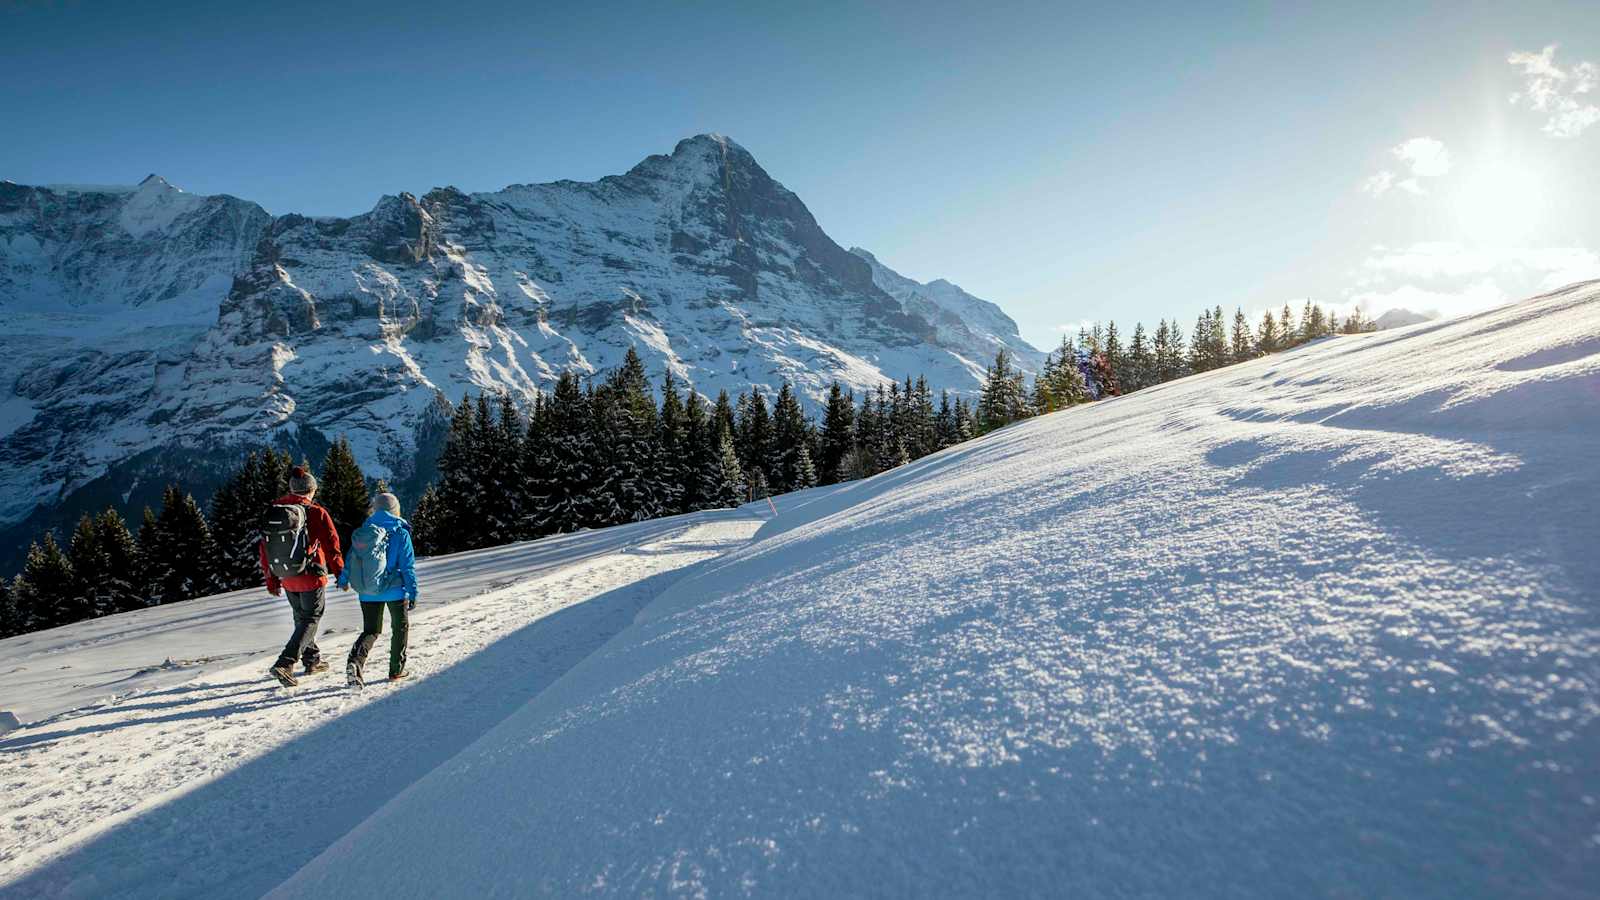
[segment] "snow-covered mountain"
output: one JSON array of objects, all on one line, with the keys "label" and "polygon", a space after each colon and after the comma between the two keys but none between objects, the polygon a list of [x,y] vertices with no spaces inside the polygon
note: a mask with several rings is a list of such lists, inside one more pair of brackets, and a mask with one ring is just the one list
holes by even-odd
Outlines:
[{"label": "snow-covered mountain", "polygon": [[1377,318],[1374,323],[1376,330],[1384,330],[1412,325],[1433,320],[1437,316],[1428,314],[1414,312],[1408,309],[1396,308],[1388,311]]},{"label": "snow-covered mountain", "polygon": [[600,182],[515,185],[498,192],[470,194],[446,186],[422,196],[385,196],[370,213],[347,218],[272,217],[255,204],[226,196],[194,197],[153,176],[136,187],[0,185],[0,496],[0,525],[114,500],[138,505],[176,474],[192,485],[236,456],[237,446],[272,440],[315,456],[336,434],[348,434],[366,471],[404,484],[437,433],[444,401],[484,388],[525,398],[567,368],[603,372],[635,345],[656,377],[666,368],[707,395],[790,381],[814,398],[835,378],[856,389],[920,373],[936,386],[972,391],[998,346],[1010,347],[1024,370],[1041,360],[1000,310],[943,282],[918,285],[832,242],[797,196],[772,179],[742,147],[727,138],[703,134]]}]

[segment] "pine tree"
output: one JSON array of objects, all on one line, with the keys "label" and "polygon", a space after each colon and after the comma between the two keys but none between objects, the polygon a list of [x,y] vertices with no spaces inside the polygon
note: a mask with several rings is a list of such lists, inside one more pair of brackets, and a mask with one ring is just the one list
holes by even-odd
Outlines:
[{"label": "pine tree", "polygon": [[744,502],[747,495],[745,476],[740,465],[731,430],[725,427],[714,430],[715,448],[715,467],[706,471],[702,488],[708,508],[724,508],[737,506]]},{"label": "pine tree", "polygon": [[978,428],[975,413],[971,405],[963,398],[958,397],[955,406],[955,411],[957,426],[957,443],[968,441],[977,436]]},{"label": "pine tree", "polygon": [[1109,321],[1106,328],[1102,353],[1106,360],[1107,365],[1114,371],[1118,372],[1122,371],[1124,360],[1124,352],[1116,325],[1114,321]]},{"label": "pine tree", "polygon": [[28,630],[38,630],[68,624],[82,617],[82,604],[77,595],[78,581],[68,558],[59,547],[52,532],[47,531],[41,540],[30,545],[20,578],[21,603],[31,612]]},{"label": "pine tree", "polygon": [[1279,350],[1288,349],[1298,344],[1299,331],[1295,324],[1293,312],[1289,304],[1285,302],[1278,321]]},{"label": "pine tree", "polygon": [[748,476],[749,501],[753,501],[769,497],[771,493],[767,479],[763,471],[757,467]]},{"label": "pine tree", "polygon": [[501,392],[496,403],[497,411],[491,427],[484,431],[483,452],[483,494],[484,546],[494,546],[518,540],[522,535],[526,494],[522,478],[524,453],[523,443],[525,426],[509,392]]},{"label": "pine tree", "polygon": [[918,376],[914,386],[910,403],[910,415],[912,427],[911,443],[908,449],[913,459],[920,458],[936,451],[939,447],[931,390],[924,376]]},{"label": "pine tree", "polygon": [[437,554],[440,528],[438,495],[435,487],[430,484],[425,490],[413,508],[409,521],[411,528],[415,555],[420,558]]},{"label": "pine tree", "polygon": [[[104,594],[111,602],[110,612],[121,612],[144,607],[146,603],[137,586],[140,562],[137,545],[121,515],[113,507],[109,507],[95,519],[96,538],[100,551],[104,555],[106,571],[101,583]],[[257,564],[255,583],[260,584],[261,575]]]},{"label": "pine tree", "polygon": [[593,527],[651,519],[663,514],[665,489],[662,480],[659,418],[642,362],[631,346],[621,366],[607,380],[602,390],[598,392],[592,408],[595,444],[607,449],[598,459],[598,475],[592,496]]},{"label": "pine tree", "polygon": [[955,410],[948,389],[942,389],[939,409],[935,416],[935,428],[937,444],[937,449],[941,450],[959,442]]},{"label": "pine tree", "polygon": [[141,544],[141,556],[147,565],[153,565],[152,572],[155,577],[153,595],[159,603],[173,603],[212,593],[218,587],[211,565],[217,554],[208,524],[192,496],[171,484],[164,493],[162,510],[156,522],[158,542],[146,556],[146,548]]},{"label": "pine tree", "polygon": [[1274,353],[1280,349],[1280,334],[1277,322],[1271,309],[1265,312],[1257,331],[1256,343],[1258,352],[1263,355]]},{"label": "pine tree", "polygon": [[484,530],[481,513],[482,505],[482,486],[478,476],[479,445],[481,441],[477,417],[469,396],[463,395],[462,401],[454,410],[444,446],[438,461],[439,479],[437,486],[437,516],[439,528],[436,534],[436,553],[451,553],[481,547]]},{"label": "pine tree", "polygon": [[1144,326],[1137,322],[1130,340],[1125,366],[1122,371],[1122,386],[1125,392],[1132,392],[1151,385],[1153,381],[1154,363],[1152,349]]},{"label": "pine tree", "polygon": [[353,531],[365,521],[370,506],[365,477],[356,460],[347,438],[341,434],[330,446],[325,455],[318,478],[317,502],[327,509],[334,522],[341,548],[349,548]]},{"label": "pine tree", "polygon": [[1231,362],[1236,363],[1245,361],[1255,356],[1251,331],[1248,320],[1241,307],[1237,307],[1232,327],[1231,354]]},{"label": "pine tree", "polygon": [[150,507],[145,506],[142,513],[141,524],[136,540],[138,565],[138,572],[134,582],[136,590],[147,606],[159,603],[160,587],[167,579],[170,566],[170,556],[159,520]]},{"label": "pine tree", "polygon": [[[769,455],[769,467],[774,493],[785,493],[799,488],[801,477],[801,455],[806,457],[805,468],[812,468],[807,445],[808,441],[803,409],[796,394],[786,380],[781,386],[772,419],[773,441]],[[811,475],[811,486],[815,485],[815,473],[813,468]]]},{"label": "pine tree", "polygon": [[1026,398],[1021,379],[1021,374],[1012,368],[1009,355],[1004,347],[998,351],[994,364],[989,367],[981,393],[977,412],[979,427],[985,432],[991,431],[1024,417],[1026,413]]},{"label": "pine tree", "polygon": [[684,404],[679,441],[681,490],[679,496],[679,506],[682,511],[691,512],[708,508],[714,492],[706,475],[717,463],[717,448],[710,430],[710,420],[700,396],[691,386]]},{"label": "pine tree", "polygon": [[210,520],[218,550],[215,573],[223,590],[236,590],[261,583],[262,577],[258,554],[259,540],[259,522],[263,513],[261,465],[255,452],[246,455],[242,464],[213,495],[210,506]]},{"label": "pine tree", "polygon": [[661,449],[660,476],[658,480],[663,492],[661,500],[664,514],[674,514],[690,511],[686,501],[694,493],[690,486],[691,478],[689,466],[692,455],[688,434],[687,412],[677,388],[672,370],[668,368],[665,372],[663,381],[658,443]]},{"label": "pine tree", "polygon": [[106,615],[116,611],[116,602],[109,589],[111,560],[101,545],[94,517],[86,513],[80,519],[69,541],[67,554],[77,581],[73,599],[75,606],[70,620],[75,621]]},{"label": "pine tree", "polygon": [[592,502],[600,452],[593,441],[591,398],[580,386],[578,376],[570,371],[562,373],[547,404],[546,454],[532,487],[535,513],[534,530],[541,535],[573,532],[585,527],[595,518]]},{"label": "pine tree", "polygon": [[846,393],[838,381],[834,381],[830,387],[824,413],[821,435],[820,476],[823,484],[833,484],[845,480],[846,474],[843,469],[844,459],[854,445],[855,414],[853,396]]},{"label": "pine tree", "polygon": [[550,447],[550,400],[541,389],[535,393],[533,406],[521,444],[521,453],[518,461],[517,490],[520,500],[519,507],[521,518],[516,530],[520,540],[534,539],[543,535],[539,524],[543,515],[540,505],[540,478],[549,461]]},{"label": "pine tree", "polygon": [[757,388],[752,388],[750,393],[740,397],[738,423],[734,436],[740,455],[740,460],[748,478],[753,476],[753,472],[767,463],[770,454],[771,434],[771,423],[765,400]]},{"label": "pine tree", "polygon": [[14,584],[0,576],[0,639],[24,633],[26,629],[23,612],[19,604]]}]

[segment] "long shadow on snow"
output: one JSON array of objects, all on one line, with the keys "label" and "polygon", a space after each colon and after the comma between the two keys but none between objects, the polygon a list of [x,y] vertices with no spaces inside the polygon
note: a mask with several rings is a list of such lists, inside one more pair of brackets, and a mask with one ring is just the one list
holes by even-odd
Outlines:
[{"label": "long shadow on snow", "polygon": [[[415,781],[477,739],[630,624],[639,610],[671,582],[691,574],[698,564],[648,577],[539,619],[448,668],[397,689],[378,683],[365,690],[394,690],[393,694],[348,712],[201,787],[144,812],[0,890],[0,897],[70,896],[257,897],[269,891]],[[417,822],[413,831],[396,836],[398,853],[411,841],[426,841],[429,823]],[[451,624],[428,620],[413,628],[413,646],[427,641],[430,633]],[[385,656],[381,642],[370,665],[382,666]]]}]

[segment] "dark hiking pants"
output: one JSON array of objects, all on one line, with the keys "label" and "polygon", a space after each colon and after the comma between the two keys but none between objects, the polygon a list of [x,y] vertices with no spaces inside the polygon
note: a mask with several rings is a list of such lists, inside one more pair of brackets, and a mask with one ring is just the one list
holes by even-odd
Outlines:
[{"label": "dark hiking pants", "polygon": [[308,667],[315,664],[320,658],[320,651],[316,642],[316,635],[325,607],[325,589],[320,587],[312,591],[292,591],[285,589],[284,593],[293,611],[294,630],[277,663],[281,667],[292,667],[297,660],[302,662]]},{"label": "dark hiking pants", "polygon": [[360,602],[364,628],[351,650],[348,662],[361,670],[371,649],[382,632],[384,607],[388,608],[391,625],[389,676],[397,675],[405,670],[408,635],[408,616],[406,608],[406,600],[387,601],[389,602]]}]

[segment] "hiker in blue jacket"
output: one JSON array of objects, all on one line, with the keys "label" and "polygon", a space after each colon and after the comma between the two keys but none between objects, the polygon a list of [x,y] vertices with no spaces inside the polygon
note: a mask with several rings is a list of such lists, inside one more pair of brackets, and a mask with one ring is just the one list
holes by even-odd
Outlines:
[{"label": "hiker in blue jacket", "polygon": [[392,493],[380,493],[373,498],[371,514],[353,534],[345,565],[338,578],[338,586],[343,590],[355,589],[358,593],[363,620],[363,630],[351,649],[347,664],[347,681],[352,687],[364,684],[362,670],[368,654],[382,631],[384,608],[388,608],[392,631],[390,645],[389,680],[396,681],[410,676],[406,666],[409,610],[414,610],[418,594],[414,563],[415,558],[409,523],[400,517],[400,503]]}]

